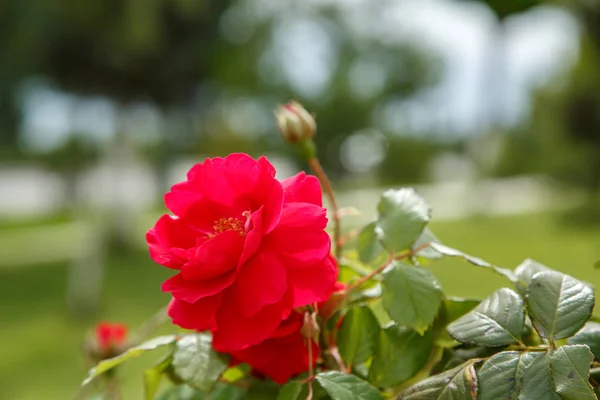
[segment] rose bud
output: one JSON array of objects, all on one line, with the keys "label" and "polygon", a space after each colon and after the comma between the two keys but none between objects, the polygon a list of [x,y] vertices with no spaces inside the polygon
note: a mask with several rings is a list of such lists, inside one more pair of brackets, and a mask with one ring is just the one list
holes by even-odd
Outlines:
[{"label": "rose bud", "polygon": [[278,129],[283,139],[287,142],[295,144],[311,138],[314,136],[316,129],[316,123],[314,118],[300,103],[293,101],[280,106],[275,111],[276,121]]},{"label": "rose bud", "polygon": [[123,324],[115,324],[107,322],[100,322],[95,328],[95,332],[90,344],[91,352],[93,357],[100,360],[116,356],[122,353],[126,349],[127,330],[127,326]]}]

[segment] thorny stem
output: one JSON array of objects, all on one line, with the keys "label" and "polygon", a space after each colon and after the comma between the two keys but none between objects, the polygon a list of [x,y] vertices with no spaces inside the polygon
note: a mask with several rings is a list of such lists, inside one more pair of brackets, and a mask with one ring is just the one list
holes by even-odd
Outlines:
[{"label": "thorny stem", "polygon": [[113,400],[121,400],[122,398],[118,382],[116,377],[114,375],[109,377],[108,378],[106,382],[106,393],[108,397],[108,399]]},{"label": "thorny stem", "polygon": [[307,337],[308,351],[308,369],[309,377],[308,386],[308,394],[306,398],[306,400],[312,400],[313,395],[312,380],[314,377],[313,363],[312,350],[312,335],[309,336],[311,337]]},{"label": "thorny stem", "polygon": [[329,352],[333,358],[336,362],[340,371],[344,373],[348,373],[349,371],[349,367],[346,367],[344,363],[340,354],[337,346],[332,346],[329,348]]},{"label": "thorny stem", "polygon": [[340,257],[343,244],[341,237],[340,217],[338,208],[333,189],[331,183],[321,165],[316,157],[313,157],[308,160],[308,163],[321,183],[322,187],[330,202],[333,213],[334,232],[335,254],[336,260]]},{"label": "thorny stem", "polygon": [[595,375],[600,374],[600,367],[596,367],[598,368],[591,368],[590,371],[590,375]]},{"label": "thorny stem", "polygon": [[383,264],[368,274],[362,277],[352,284],[347,287],[344,291],[346,294],[355,289],[359,287],[366,282],[382,272],[392,261],[397,260],[402,260],[411,257],[432,244],[428,242],[400,255],[395,257],[392,255],[390,255],[389,259]]}]

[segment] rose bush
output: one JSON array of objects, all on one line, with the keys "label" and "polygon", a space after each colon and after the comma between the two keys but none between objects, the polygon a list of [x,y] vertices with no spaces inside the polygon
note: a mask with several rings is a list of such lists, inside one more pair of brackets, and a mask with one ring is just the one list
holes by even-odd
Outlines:
[{"label": "rose bush", "polygon": [[[596,297],[592,285],[528,259],[513,270],[499,267],[442,244],[430,229],[431,207],[413,188],[384,191],[377,208],[377,218],[355,234],[342,235],[340,220],[344,214],[338,210],[332,187],[315,154],[313,116],[296,103],[275,110],[283,138],[296,147],[319,179],[302,173],[282,181],[276,180],[274,167],[263,157],[256,160],[244,154],[208,159],[192,168],[184,182],[174,185],[164,200],[174,215],[164,215],[146,235],[152,260],[178,272],[163,283],[163,290],[173,295],[167,311],[161,311],[138,330],[134,343],[124,341],[125,332],[117,326],[101,325],[87,350],[96,365],[90,372],[83,386],[102,375],[107,399],[120,400],[116,367],[131,358],[166,346],[164,356],[144,374],[145,400],[160,399],[311,400],[444,400],[489,400],[503,398],[597,400],[600,392],[600,319],[592,315]],[[484,299],[460,298],[447,295],[428,265],[444,257],[459,258],[504,277],[514,290],[505,286]],[[179,326],[194,331],[164,335],[139,343],[155,322],[170,319]],[[334,253],[326,229],[327,222],[319,181],[331,207]],[[162,393],[159,387],[163,376],[172,384]],[[97,348],[111,350],[98,355]]]},{"label": "rose bush", "polygon": [[330,257],[331,240],[325,229],[327,224],[326,210],[322,206],[322,195],[318,179],[302,173],[282,181],[275,179],[275,169],[264,156],[256,160],[244,154],[233,154],[223,158],[208,159],[192,168],[185,181],[174,185],[165,197],[165,204],[174,215],[164,215],[146,235],[152,259],[163,266],[180,271],[164,283],[162,289],[173,296],[168,312],[174,323],[184,328],[200,331],[209,330],[213,332],[214,346],[224,351],[233,351],[257,344],[271,336],[293,308],[304,306],[327,299],[338,276],[337,267]]}]

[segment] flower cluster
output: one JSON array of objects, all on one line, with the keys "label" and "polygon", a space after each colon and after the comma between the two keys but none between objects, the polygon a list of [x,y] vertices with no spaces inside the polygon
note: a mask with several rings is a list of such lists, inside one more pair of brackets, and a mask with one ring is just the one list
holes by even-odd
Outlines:
[{"label": "flower cluster", "polygon": [[[213,347],[220,352],[231,354],[234,360],[248,363],[256,370],[279,382],[284,382],[292,375],[306,370],[309,364],[307,346],[318,346],[301,335],[303,316],[294,310],[327,300],[334,290],[338,274],[337,264],[330,254],[331,240],[325,229],[327,224],[326,210],[322,206],[322,194],[318,179],[301,173],[282,181],[275,179],[275,169],[264,156],[256,160],[245,154],[232,154],[224,158],[207,159],[190,170],[185,181],[174,185],[165,197],[166,206],[174,215],[163,215],[146,235],[152,260],[178,273],[164,282],[162,290],[173,294],[168,312],[173,322],[183,328],[200,331],[212,331]],[[313,359],[319,353],[315,348]],[[281,356],[285,350],[284,361]]]}]

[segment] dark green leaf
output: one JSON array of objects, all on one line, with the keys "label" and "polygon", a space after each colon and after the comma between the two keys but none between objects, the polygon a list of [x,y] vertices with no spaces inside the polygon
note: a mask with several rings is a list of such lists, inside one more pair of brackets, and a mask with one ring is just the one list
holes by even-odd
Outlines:
[{"label": "dark green leaf", "polygon": [[527,307],[534,326],[541,336],[552,341],[569,337],[579,330],[591,316],[595,300],[593,289],[584,283],[564,274],[552,271],[536,273],[529,285],[526,297]]},{"label": "dark green leaf", "polygon": [[523,333],[525,321],[525,311],[522,298],[512,290],[504,288],[495,292],[483,301],[473,310],[448,326],[448,331],[451,336],[460,342],[491,347],[505,345],[519,342]]},{"label": "dark green leaf", "polygon": [[378,206],[378,211],[379,215],[375,227],[375,232],[385,248],[391,253],[397,254],[410,248],[420,236],[430,219],[431,210],[428,204],[411,188],[404,188],[397,190],[388,190],[383,193]]},{"label": "dark green leaf", "polygon": [[533,277],[536,273],[541,272],[552,271],[551,269],[531,259],[526,259],[516,268],[514,272],[518,279],[515,285],[518,291],[522,296],[526,295],[527,288],[529,283]]},{"label": "dark green leaf", "polygon": [[387,388],[398,385],[406,381],[415,375],[426,364],[432,345],[432,334],[428,331],[422,336],[416,332],[405,328],[401,328],[396,325],[391,325],[382,330],[378,342],[375,357],[373,358],[369,373],[369,381],[379,387]]},{"label": "dark green leaf", "polygon": [[470,361],[436,376],[435,375],[416,384],[405,391],[398,396],[397,400],[477,400],[478,382],[474,366],[477,362]]},{"label": "dark green leaf", "polygon": [[559,348],[553,352],[550,357],[550,362],[552,377],[554,383],[555,391],[565,400],[595,400],[596,397],[589,382],[590,367],[593,360],[593,355],[588,347],[584,345],[567,345]]},{"label": "dark green leaf", "polygon": [[384,273],[382,302],[384,307],[392,319],[399,325],[405,325],[422,333],[432,324],[437,314],[442,298],[441,287],[434,275],[426,269],[402,264],[396,262]]},{"label": "dark green leaf", "polygon": [[590,347],[590,349],[595,356],[596,360],[600,360],[600,323],[591,321],[588,321],[581,330],[567,340],[567,344],[584,344]]},{"label": "dark green leaf", "polygon": [[206,333],[200,333],[183,336],[177,343],[172,363],[176,374],[189,385],[194,388],[204,392],[208,392],[212,389],[219,378],[227,368],[228,362],[224,356],[215,352],[212,348],[212,338],[210,334]]},{"label": "dark green leaf", "polygon": [[360,306],[356,307],[352,307],[346,314],[338,335],[338,346],[340,354],[347,365],[352,366],[363,363],[369,359],[373,354],[378,336],[381,329],[377,320],[370,308],[367,306]]},{"label": "dark green leaf", "polygon": [[152,368],[145,371],[144,374],[144,396],[145,400],[153,400],[157,392],[164,373],[168,369],[172,362],[172,355],[170,354]]},{"label": "dark green leaf", "polygon": [[516,282],[518,280],[515,274],[510,270],[503,268],[497,267],[481,259],[464,253],[460,251],[438,243],[432,243],[431,246],[432,249],[446,256],[460,258],[468,262],[473,265],[484,268],[489,269],[507,278],[512,282]]},{"label": "dark green leaf", "polygon": [[562,399],[554,392],[547,352],[521,352],[511,351],[497,354],[486,361],[478,373],[480,392],[479,400],[514,399],[557,400]]},{"label": "dark green leaf", "polygon": [[139,356],[147,351],[151,351],[163,346],[169,345],[177,340],[177,335],[166,335],[151,339],[137,346],[131,348],[119,356],[104,360],[99,363],[89,371],[88,376],[83,382],[82,386],[86,385],[99,375],[111,369],[128,360]]},{"label": "dark green leaf", "polygon": [[453,322],[462,316],[474,309],[480,302],[479,300],[475,300],[458,298],[448,298],[443,301],[438,324],[436,324],[436,336],[435,340],[436,344],[442,347],[447,348],[456,346],[459,343],[449,335],[446,328],[448,324]]},{"label": "dark green leaf", "polygon": [[280,390],[280,386],[271,381],[261,381],[255,380],[249,389],[244,399],[245,400],[269,400],[276,399],[278,395]]},{"label": "dark green leaf", "polygon": [[357,240],[357,248],[359,255],[359,259],[364,263],[375,267],[384,264],[390,257],[389,252],[384,248],[375,232],[376,222],[372,222],[364,227],[359,234]]},{"label": "dark green leaf", "polygon": [[284,385],[281,389],[277,398],[277,400],[299,400],[300,398],[299,396],[302,390],[304,384],[300,381],[290,381]]},{"label": "dark green leaf", "polygon": [[514,399],[518,399],[519,392],[521,383],[520,380],[524,367],[521,363],[521,358],[525,353],[514,351],[499,353],[493,356],[486,361],[481,368],[478,373],[480,393],[479,400]]},{"label": "dark green leaf", "polygon": [[337,371],[329,371],[327,372],[319,373],[316,378],[331,398],[333,400],[383,400],[379,391],[368,383],[353,375],[344,374]]},{"label": "dark green leaf", "polygon": [[[246,391],[242,388],[231,385],[220,383],[219,382],[211,392],[209,396],[203,396],[202,399],[205,400],[246,400],[245,397]],[[182,398],[177,400],[183,400]]]}]

